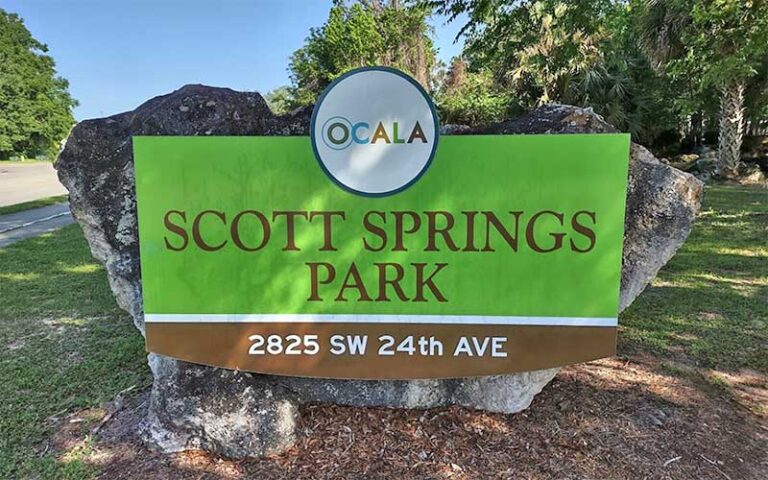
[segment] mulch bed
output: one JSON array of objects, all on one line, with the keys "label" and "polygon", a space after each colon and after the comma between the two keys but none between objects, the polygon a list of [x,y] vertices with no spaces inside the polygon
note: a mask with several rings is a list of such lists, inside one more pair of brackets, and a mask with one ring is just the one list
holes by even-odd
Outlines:
[{"label": "mulch bed", "polygon": [[[614,358],[566,368],[535,399],[530,409],[516,415],[492,414],[456,407],[428,410],[402,410],[309,405],[303,408],[299,441],[290,451],[263,459],[231,461],[200,452],[163,455],[146,450],[136,437],[135,426],[142,413],[144,395],[135,397],[132,405],[118,411],[101,429],[86,459],[101,471],[101,477],[109,480],[162,478],[185,479],[412,479],[517,479],[540,478],[577,479],[768,479],[768,424],[759,404],[767,399],[768,378],[758,373],[730,374],[727,381],[739,395],[708,389],[692,379],[667,375],[654,358],[619,359]],[[84,441],[87,431],[66,420],[52,440],[52,446],[63,458]],[[82,417],[94,416],[94,410],[78,413]],[[107,415],[108,408],[95,414]]]}]

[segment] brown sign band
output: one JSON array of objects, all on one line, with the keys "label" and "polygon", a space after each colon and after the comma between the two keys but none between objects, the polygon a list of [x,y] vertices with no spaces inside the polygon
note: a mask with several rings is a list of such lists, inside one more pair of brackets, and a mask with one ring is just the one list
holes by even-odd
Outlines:
[{"label": "brown sign band", "polygon": [[617,327],[571,326],[486,325],[306,323],[146,323],[147,350],[189,362],[253,372],[294,376],[359,379],[396,379],[451,378],[528,371],[565,365],[615,355]]}]

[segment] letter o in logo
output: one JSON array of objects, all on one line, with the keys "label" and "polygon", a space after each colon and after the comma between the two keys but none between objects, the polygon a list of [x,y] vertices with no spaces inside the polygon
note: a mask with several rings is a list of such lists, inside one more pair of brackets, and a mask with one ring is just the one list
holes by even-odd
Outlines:
[{"label": "letter o in logo", "polygon": [[322,137],[325,145],[334,150],[342,150],[348,147],[351,143],[352,138],[351,133],[352,125],[346,118],[338,116],[330,118],[326,121],[322,129],[323,133]]},{"label": "letter o in logo", "polygon": [[364,196],[385,196],[395,194],[410,187],[422,177],[428,169],[436,152],[439,135],[438,117],[431,99],[418,82],[402,72],[388,67],[366,67],[349,71],[332,82],[321,95],[313,111],[310,132],[313,150],[320,166],[332,181],[347,191]]}]

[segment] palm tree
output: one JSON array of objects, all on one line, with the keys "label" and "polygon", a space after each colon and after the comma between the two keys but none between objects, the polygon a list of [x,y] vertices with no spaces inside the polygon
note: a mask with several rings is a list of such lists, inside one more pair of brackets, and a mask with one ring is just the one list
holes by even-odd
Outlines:
[{"label": "palm tree", "polygon": [[684,54],[685,50],[682,40],[682,36],[686,29],[691,24],[690,9],[686,2],[671,0],[645,0],[644,11],[639,20],[640,41],[641,47],[654,67],[660,69],[671,59],[678,58]]},{"label": "palm tree", "polygon": [[[686,50],[681,37],[692,22],[689,2],[677,0],[643,0],[642,13],[639,17],[638,24],[640,48],[656,71],[663,72],[670,61],[683,57]],[[690,123],[690,133],[695,144],[699,145],[703,139],[703,113],[699,107],[691,116]],[[688,72],[682,82],[687,86],[685,90],[690,104],[695,105],[697,92],[693,85],[698,75],[694,72]]]},{"label": "palm tree", "polygon": [[741,145],[743,140],[745,119],[744,113],[745,91],[750,78],[755,74],[754,64],[759,62],[768,52],[766,48],[768,23],[768,8],[764,0],[742,3],[737,1],[717,2],[697,0],[641,0],[644,8],[639,25],[642,48],[655,67],[662,70],[671,61],[685,58],[686,75],[700,87],[707,81],[716,86],[720,92],[718,171],[721,176],[732,179],[738,175]]}]

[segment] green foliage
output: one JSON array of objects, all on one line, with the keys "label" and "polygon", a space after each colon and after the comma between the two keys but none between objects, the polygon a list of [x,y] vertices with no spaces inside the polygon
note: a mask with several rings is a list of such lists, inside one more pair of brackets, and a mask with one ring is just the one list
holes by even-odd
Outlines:
[{"label": "green foliage", "polygon": [[33,38],[19,17],[0,9],[0,159],[15,156],[32,157],[45,154],[52,156],[56,152],[59,142],[66,136],[74,121],[71,110],[77,104],[68,93],[68,82],[56,74],[54,60],[46,54],[47,47]]},{"label": "green foliage", "polygon": [[473,69],[487,68],[491,70],[499,83],[512,89],[527,108],[554,101],[567,102],[573,94],[574,80],[580,73],[591,69],[601,61],[600,43],[607,37],[602,26],[593,19],[601,18],[606,2],[579,1],[566,3],[553,0],[532,1],[491,0],[473,2],[478,10],[471,12],[467,31],[466,55]]},{"label": "green foliage", "polygon": [[630,132],[637,141],[648,144],[661,135],[665,129],[673,128],[678,120],[674,106],[674,98],[680,94],[672,85],[662,79],[654,70],[639,46],[635,10],[629,5],[615,4],[610,8],[605,9],[605,15],[600,21],[603,30],[611,33],[601,42],[602,59],[591,69],[578,75],[572,101],[578,105],[591,106],[609,122],[624,131]]},{"label": "green foliage", "polygon": [[[590,11],[579,6],[571,7],[562,2],[540,1],[532,4],[519,17],[522,21],[516,23],[515,27],[523,29],[518,35],[506,38],[512,42],[511,49],[503,51],[499,61],[508,68],[504,73],[519,90],[524,91],[534,90],[537,104],[549,103],[553,101],[566,101],[576,93],[572,86],[575,79],[582,72],[594,71],[603,59],[601,44],[607,35],[602,25],[590,21],[592,15]],[[593,6],[599,3],[586,2]],[[508,58],[509,51],[513,55]]]},{"label": "green foliage", "polygon": [[638,43],[653,64],[654,68],[663,69],[666,63],[672,59],[681,57],[685,52],[685,47],[682,42],[682,36],[691,23],[690,14],[690,0],[632,0],[631,5],[637,12]]},{"label": "green foliage", "polygon": [[[632,133],[634,139],[650,145],[662,138],[690,137],[695,144],[702,141],[705,126],[714,126],[719,115],[719,87],[730,78],[751,78],[746,91],[748,118],[757,123],[765,120],[768,109],[766,86],[768,63],[768,16],[764,0],[412,0],[405,9],[393,0],[386,4],[378,0],[357,2],[349,6],[337,0],[325,25],[312,31],[304,47],[294,54],[291,65],[293,85],[281,101],[293,107],[312,103],[321,90],[342,72],[362,65],[381,64],[397,66],[413,74],[434,93],[444,122],[482,125],[550,101],[591,107],[619,129]],[[440,80],[435,68],[434,53],[425,21],[427,8],[454,19],[463,12],[470,18],[458,34],[466,37],[461,83],[450,79]]]},{"label": "green foliage", "polygon": [[691,118],[692,130],[700,130],[704,118],[712,125],[720,118],[718,170],[721,175],[733,176],[737,174],[742,136],[741,129],[745,109],[753,122],[759,123],[765,119],[765,78],[763,74],[768,57],[768,4],[763,0],[638,0],[639,11],[640,41],[646,53],[662,76],[672,84],[682,85],[681,94],[674,101],[683,118]]},{"label": "green foliage", "polygon": [[745,103],[747,110],[747,117],[752,123],[768,122],[768,55],[766,55],[762,62],[756,68],[756,75],[750,79],[745,97]]},{"label": "green foliage", "polygon": [[765,0],[427,0],[423,3],[453,20],[465,13],[469,19],[458,34],[467,40],[464,54],[472,71],[491,71],[497,89],[505,89],[516,102],[528,109],[549,101],[591,107],[620,129],[631,132],[636,140],[648,144],[673,131],[692,136],[695,142],[701,141],[704,125],[714,125],[719,115],[719,87],[735,79],[747,80],[746,107],[752,122],[764,121],[767,113],[768,13]]},{"label": "green foliage", "polygon": [[514,103],[514,98],[496,85],[490,72],[486,70],[478,72],[467,71],[465,62],[460,59],[455,59],[443,83],[436,93],[435,98],[442,124],[455,124],[479,126],[501,121],[511,116]]},{"label": "green foliage", "polygon": [[690,91],[698,100],[689,111],[703,108],[706,98],[707,88],[722,86],[734,80],[744,80],[756,74],[768,57],[768,2],[760,0],[642,0],[635,2],[639,11],[638,21],[641,43],[645,52],[661,72],[668,75],[671,81],[683,81],[689,84]]},{"label": "green foliage", "polygon": [[295,108],[295,102],[290,86],[281,86],[274,89],[265,95],[265,99],[273,113],[280,115],[285,115]]},{"label": "green foliage", "polygon": [[761,0],[698,0],[691,3],[690,24],[681,37],[686,50],[678,68],[689,68],[700,65],[704,85],[725,85],[732,81],[748,78],[757,73],[756,69],[768,54],[768,2]]},{"label": "green foliage", "polygon": [[466,53],[472,70],[491,71],[498,90],[505,90],[513,105],[531,109],[543,103],[554,102],[592,107],[618,128],[631,133],[637,140],[648,142],[675,122],[670,99],[674,93],[658,77],[638,46],[636,30],[633,26],[635,11],[628,3],[611,0],[538,0],[441,0],[429,3],[440,13],[455,16],[462,12],[468,13],[469,21],[461,31],[467,36]]},{"label": "green foliage", "polygon": [[348,70],[364,66],[379,65],[392,66],[409,73],[427,89],[431,90],[432,70],[435,65],[435,53],[427,21],[429,11],[422,7],[402,7],[397,0],[385,3],[381,0],[358,1],[349,6],[340,0],[336,0],[329,13],[328,19],[322,27],[312,29],[302,48],[292,54],[289,69],[292,82],[289,105],[296,106],[311,104],[331,81]]}]

